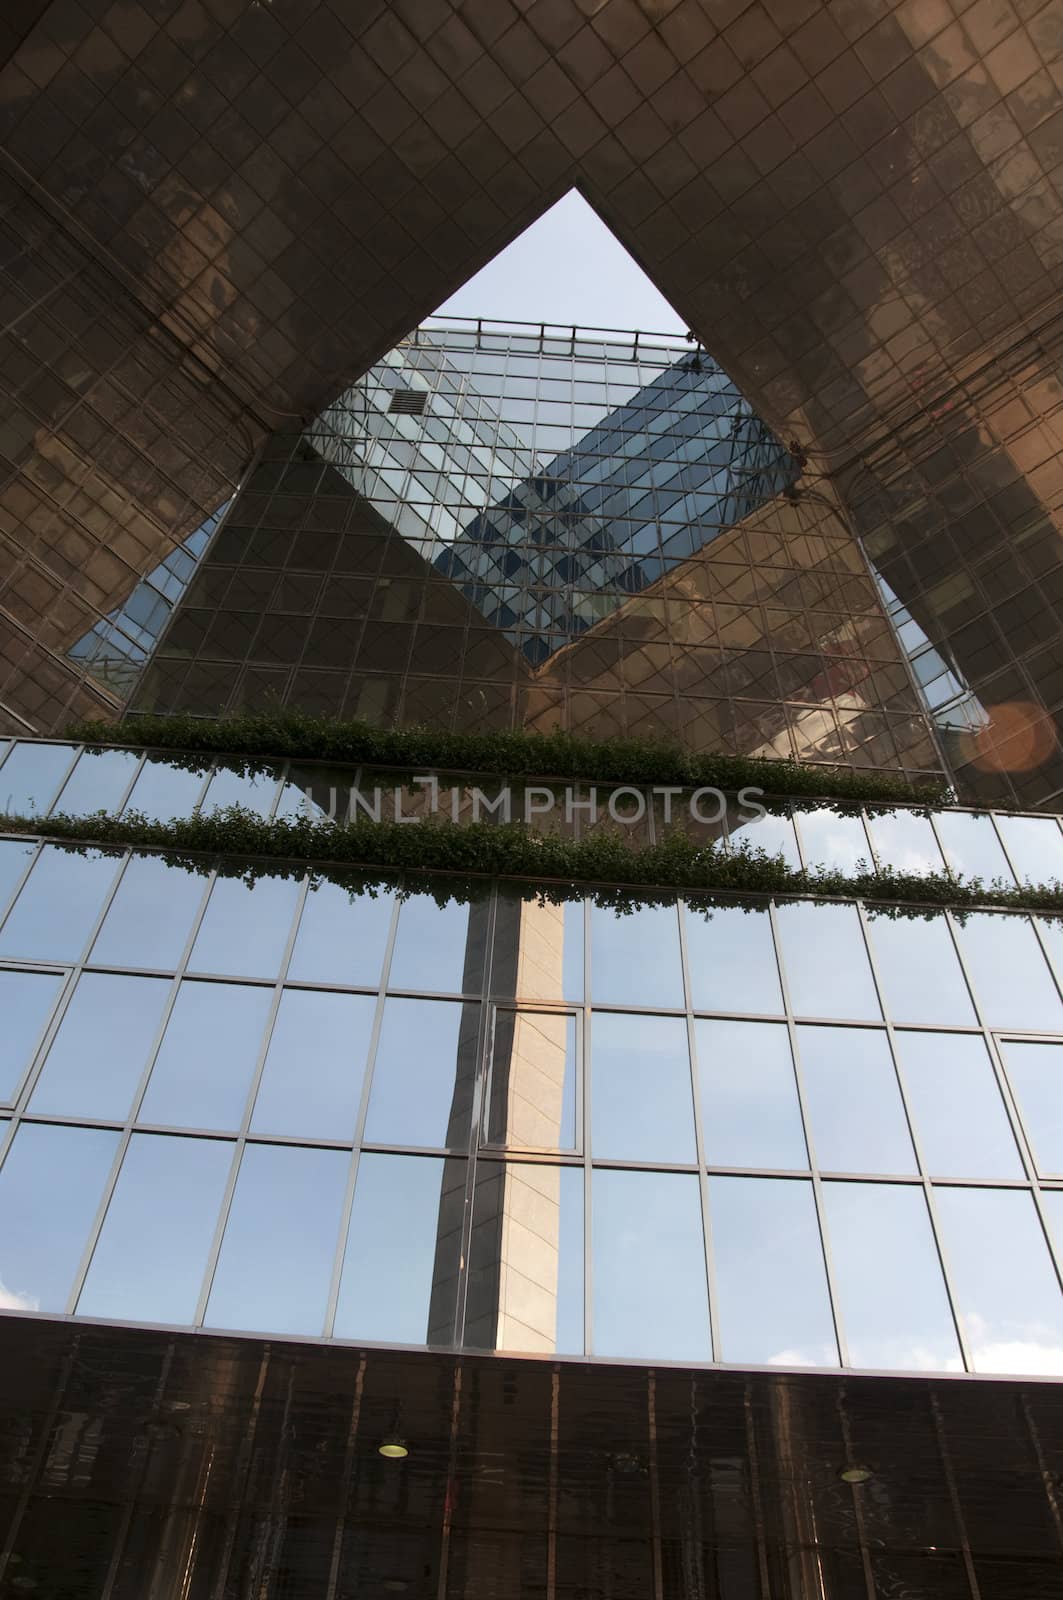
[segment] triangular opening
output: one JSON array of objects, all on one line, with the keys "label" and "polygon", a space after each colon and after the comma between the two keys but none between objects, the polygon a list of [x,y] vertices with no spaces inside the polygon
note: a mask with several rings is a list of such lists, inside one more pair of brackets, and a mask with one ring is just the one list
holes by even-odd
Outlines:
[{"label": "triangular opening", "polygon": [[530,225],[438,309],[436,316],[479,318],[604,329],[637,330],[683,336],[686,324],[580,193],[574,188]]}]

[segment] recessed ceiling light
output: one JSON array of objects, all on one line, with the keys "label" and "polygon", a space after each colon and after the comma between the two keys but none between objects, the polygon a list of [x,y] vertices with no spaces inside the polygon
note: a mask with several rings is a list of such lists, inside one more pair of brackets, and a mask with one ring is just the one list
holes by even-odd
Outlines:
[{"label": "recessed ceiling light", "polygon": [[843,1482],[853,1485],[860,1485],[866,1483],[874,1477],[874,1472],[870,1467],[860,1464],[853,1464],[839,1470],[838,1475]]},{"label": "recessed ceiling light", "polygon": [[403,1459],[409,1455],[409,1449],[404,1440],[394,1437],[384,1438],[378,1447],[378,1453],[388,1459]]}]

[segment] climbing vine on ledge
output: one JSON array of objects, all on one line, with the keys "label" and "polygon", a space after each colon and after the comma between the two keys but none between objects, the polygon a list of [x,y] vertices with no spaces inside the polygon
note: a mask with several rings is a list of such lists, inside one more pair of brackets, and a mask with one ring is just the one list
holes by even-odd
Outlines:
[{"label": "climbing vine on ledge", "polygon": [[312,881],[331,881],[359,893],[399,887],[399,893],[432,892],[439,901],[482,898],[494,879],[505,880],[524,898],[557,903],[586,896],[623,912],[667,900],[676,892],[705,896],[782,895],[838,899],[864,899],[905,915],[925,915],[936,905],[960,910],[983,907],[1063,913],[1063,883],[1011,886],[934,876],[867,871],[794,870],[780,856],[753,849],[724,850],[674,831],[654,846],[634,847],[619,833],[602,831],[580,841],[534,832],[518,824],[425,822],[414,826],[367,820],[336,824],[301,817],[268,821],[243,808],[233,807],[202,816],[158,822],[136,815],[5,819],[5,833],[38,836],[83,848],[129,846],[160,850],[169,863],[203,873],[213,870],[251,882],[260,876],[310,876]]},{"label": "climbing vine on ledge", "polygon": [[188,716],[136,716],[116,724],[97,721],[76,722],[65,731],[67,738],[90,745],[165,750],[201,765],[204,756],[241,757],[244,770],[260,770],[284,760],[483,774],[506,778],[573,779],[614,784],[712,786],[731,793],[750,786],[770,796],[871,805],[941,805],[951,796],[944,782],[916,786],[885,774],[767,759],[691,753],[662,742],[619,738],[595,741],[566,734],[513,731],[454,733],[425,728],[388,729],[286,709],[217,720]]}]

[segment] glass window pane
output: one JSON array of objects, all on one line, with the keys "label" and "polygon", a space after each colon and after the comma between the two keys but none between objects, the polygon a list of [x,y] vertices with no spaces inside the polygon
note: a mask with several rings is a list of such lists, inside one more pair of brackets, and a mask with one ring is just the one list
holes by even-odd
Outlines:
[{"label": "glass window pane", "polygon": [[125,1120],[159,1028],[170,987],[169,980],[83,972],[65,1012],[30,1099],[30,1111],[101,1120]]},{"label": "glass window pane", "polygon": [[38,846],[33,842],[21,840],[5,839],[0,841],[0,917],[2,917],[15,888],[29,864]]},{"label": "glass window pane", "polygon": [[120,1136],[116,1131],[23,1123],[17,1132],[0,1173],[0,1308],[63,1312],[108,1178]]},{"label": "glass window pane", "polygon": [[934,1192],[945,1257],[961,1320],[976,1372],[1063,1374],[1063,1298],[1030,1193],[1025,1191],[943,1187]]},{"label": "glass window pane", "polygon": [[864,1020],[879,1018],[880,1012],[856,908],[848,905],[789,902],[779,905],[776,912],[781,952],[793,1010],[799,1016]]},{"label": "glass window pane", "polygon": [[209,763],[194,771],[183,770],[161,757],[148,756],[123,809],[123,815],[140,814],[153,821],[166,821],[191,815],[203,788]]},{"label": "glass window pane", "polygon": [[282,960],[300,890],[299,881],[277,877],[263,877],[250,886],[236,878],[216,879],[189,960],[189,970],[266,978],[276,976]]},{"label": "glass window pane", "polygon": [[87,851],[84,855],[56,846],[43,847],[5,923],[0,938],[0,956],[56,962],[74,962],[79,959],[113,881],[121,857],[109,852]]},{"label": "glass window pane", "polygon": [[963,1365],[922,1188],[916,1186],[826,1182],[822,1189],[838,1305],[852,1366],[898,1370],[962,1371]]},{"label": "glass window pane", "polygon": [[26,1071],[30,1064],[63,983],[60,975],[2,970],[0,977],[0,1102],[13,1103]]},{"label": "glass window pane", "polygon": [[81,1315],[152,1322],[187,1324],[193,1321],[235,1146],[227,1141],[137,1133],[130,1141],[77,1308]]},{"label": "glass window pane", "polygon": [[1063,878],[1063,833],[1054,817],[1031,817],[1000,815],[996,821],[1002,840],[1019,880],[1040,884]]},{"label": "glass window pane", "polygon": [[705,1157],[710,1165],[806,1169],[808,1162],[789,1040],[785,1024],[700,1020],[695,1024]]},{"label": "glass window pane", "polygon": [[909,1023],[971,1025],[976,1019],[946,919],[942,913],[906,917],[870,912],[869,933],[887,1011],[893,1021]]},{"label": "glass window pane", "polygon": [[729,838],[733,847],[755,851],[763,851],[770,856],[781,854],[786,864],[794,870],[799,870],[801,865],[792,819],[788,816],[767,814],[744,824],[731,821]]},{"label": "glass window pane", "polygon": [[805,1180],[713,1176],[709,1180],[709,1201],[721,1345],[718,1360],[792,1366],[838,1364],[824,1264],[811,1184]]},{"label": "glass window pane", "polygon": [[132,855],[126,867],[93,946],[90,959],[96,964],[171,970],[177,968],[208,886],[208,876],[166,864],[160,856]]},{"label": "glass window pane", "polygon": [[796,818],[806,864],[811,869],[823,867],[848,873],[871,869],[871,853],[860,813],[836,812],[829,808],[818,808],[811,810],[800,810]]},{"label": "glass window pane", "polygon": [[1014,880],[990,816],[957,811],[935,813],[935,827],[950,868],[957,874],[970,879],[976,877],[988,884],[999,878],[1010,885]]},{"label": "glass window pane", "polygon": [[479,1005],[391,998],[385,1003],[364,1137],[367,1143],[466,1148],[478,1062]]},{"label": "glass window pane", "polygon": [[360,1158],[334,1331],[336,1337],[411,1344],[452,1343],[467,1164],[464,1159],[396,1156],[367,1152]]},{"label": "glass window pane", "polygon": [[235,806],[251,811],[262,817],[268,817],[272,809],[279,782],[279,772],[247,774],[222,766],[211,777],[201,807],[204,815],[220,809]]},{"label": "glass window pane", "polygon": [[141,752],[113,749],[97,749],[90,747],[83,751],[56,802],[56,811],[72,815],[89,815],[101,810],[113,814],[120,803],[141,759]]},{"label": "glass window pane", "polygon": [[694,1175],[595,1169],[592,1182],[593,1300],[593,1351],[596,1355],[665,1360],[710,1361],[711,1355],[699,1182]]},{"label": "glass window pane", "polygon": [[872,816],[867,820],[870,834],[880,866],[905,874],[943,873],[944,865],[929,818],[912,812],[900,810],[891,815]]},{"label": "glass window pane", "polygon": [[979,1036],[899,1031],[895,1035],[899,1063],[916,1136],[927,1172],[933,1176],[1022,1178],[1024,1172],[984,1041]]},{"label": "glass window pane", "polygon": [[591,912],[591,956],[592,990],[595,1002],[600,1003],[682,1008],[684,1003],[677,906],[641,907],[632,915],[621,915],[609,909],[595,906]]},{"label": "glass window pane", "polygon": [[281,999],[251,1121],[252,1131],[339,1141],[354,1138],[376,1003],[375,997],[305,990],[285,990]]},{"label": "glass window pane", "polygon": [[576,1139],[576,1018],[568,1013],[499,1010],[495,1013],[487,1114],[487,1142],[519,1149],[575,1149]]},{"label": "glass window pane", "polygon": [[696,901],[687,905],[685,920],[688,965],[694,1009],[782,1014],[783,1008],[769,915],[766,910],[715,906],[702,909]]},{"label": "glass window pane", "polygon": [[583,1353],[583,1170],[534,1164],[479,1161],[476,1170],[468,1283],[463,1344],[476,1348],[541,1353]]},{"label": "glass window pane", "polygon": [[491,985],[496,996],[528,1000],[573,1001],[582,1000],[584,952],[583,925],[584,908],[582,900],[559,905],[518,900],[515,895],[498,894],[492,952]]},{"label": "glass window pane", "polygon": [[393,896],[352,893],[336,884],[323,882],[308,890],[288,971],[289,978],[326,983],[377,987],[380,981],[384,955],[393,906]]},{"label": "glass window pane", "polygon": [[293,1334],[320,1335],[323,1329],[350,1157],[342,1151],[248,1144],[243,1157],[207,1308],[206,1325]]},{"label": "glass window pane", "polygon": [[596,1158],[693,1163],[696,1159],[691,1077],[686,1022],[680,1018],[594,1012],[591,1039],[591,1147]]},{"label": "glass window pane", "polygon": [[0,811],[13,816],[42,816],[48,811],[60,785],[73,760],[75,747],[67,744],[40,744],[20,740],[12,748],[0,769]]},{"label": "glass window pane", "polygon": [[451,901],[440,908],[428,894],[416,894],[403,901],[400,906],[398,926],[389,979],[389,988],[456,993],[479,993],[482,985],[484,935],[487,925],[487,901],[471,907]]},{"label": "glass window pane", "polygon": [[140,1123],[230,1131],[240,1128],[272,997],[269,988],[187,981],[181,984],[138,1115]]},{"label": "glass window pane", "polygon": [[820,1169],[847,1172],[915,1174],[917,1167],[886,1033],[881,1030],[800,1025],[797,1031],[804,1094],[816,1162]]},{"label": "glass window pane", "polygon": [[1006,1070],[1039,1173],[1044,1176],[1063,1177],[1063,1044],[1009,1041],[1001,1045]]},{"label": "glass window pane", "polygon": [[957,938],[986,1021],[993,1027],[1052,1032],[1063,1032],[1063,1006],[1028,918],[1011,914],[972,913],[957,921]]}]

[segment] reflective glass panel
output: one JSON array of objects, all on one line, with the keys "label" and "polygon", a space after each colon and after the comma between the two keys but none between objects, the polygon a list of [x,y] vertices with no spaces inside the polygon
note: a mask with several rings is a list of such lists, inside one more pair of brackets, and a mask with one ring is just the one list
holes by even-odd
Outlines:
[{"label": "reflective glass panel", "polygon": [[10,1103],[14,1100],[64,981],[59,975],[3,970],[0,974],[0,1102]]},{"label": "reflective glass panel", "polygon": [[392,895],[353,894],[336,884],[324,882],[308,889],[288,971],[288,978],[325,983],[376,987],[380,981],[393,904]]},{"label": "reflective glass panel", "polygon": [[159,1028],[170,987],[170,980],[97,973],[83,973],[62,1019],[30,1099],[30,1111],[103,1120],[125,1121]]},{"label": "reflective glass panel", "polygon": [[0,1308],[63,1312],[91,1230],[118,1145],[119,1134],[113,1131],[23,1123],[17,1132],[0,1173]]},{"label": "reflective glass panel", "polygon": [[572,901],[560,906],[530,900],[522,901],[502,890],[497,901],[492,951],[491,988],[496,995],[526,1000],[579,1001],[583,995],[584,940],[583,935],[584,903]]},{"label": "reflective glass panel", "polygon": [[594,1012],[591,1035],[591,1148],[595,1157],[633,1161],[694,1162],[696,1157],[691,1075],[686,1025],[682,1018]]},{"label": "reflective glass panel", "polygon": [[922,917],[906,917],[869,913],[869,933],[887,1011],[893,1021],[909,1023],[971,1025],[976,1018],[944,913],[935,913]]},{"label": "reflective glass panel", "polygon": [[479,1161],[476,1168],[468,1285],[465,1310],[464,1343],[475,1348],[544,1353],[583,1353],[583,1170],[524,1163]]},{"label": "reflective glass panel", "polygon": [[972,913],[957,921],[957,937],[985,1020],[993,1027],[1052,1032],[1063,1031],[1063,1006],[1029,920],[1012,914]]},{"label": "reflective glass panel", "polygon": [[1063,834],[1055,817],[1035,817],[999,815],[996,820],[1002,840],[1019,880],[1040,884],[1063,878]]},{"label": "reflective glass panel", "polygon": [[277,974],[285,950],[300,889],[299,881],[277,877],[264,877],[249,886],[240,879],[220,878],[215,881],[189,960],[189,970],[268,978]]},{"label": "reflective glass panel", "polygon": [[78,961],[115,877],[120,856],[91,850],[83,855],[57,846],[44,846],[0,932],[0,956],[56,962]]},{"label": "reflective glass panel", "polygon": [[961,1371],[963,1365],[922,1188],[918,1186],[827,1182],[823,1186],[825,1213],[838,1305],[850,1363],[858,1367],[901,1370]]},{"label": "reflective glass panel", "polygon": [[360,1157],[334,1331],[336,1337],[413,1344],[452,1342],[465,1194],[466,1160],[400,1156],[367,1152]]},{"label": "reflective glass panel", "polygon": [[811,1184],[805,1180],[713,1176],[709,1180],[709,1212],[717,1294],[717,1312],[722,1348],[717,1357],[723,1361],[791,1366],[834,1365],[838,1361],[824,1265]]},{"label": "reflective glass panel", "polygon": [[130,1141],[77,1307],[79,1314],[97,1317],[181,1324],[192,1324],[235,1146],[228,1141],[136,1133]]},{"label": "reflective glass panel", "polygon": [[594,906],[591,911],[591,957],[592,993],[596,1003],[682,1008],[684,1003],[677,906],[641,907],[632,915],[621,915],[608,908]]},{"label": "reflective glass panel", "polygon": [[902,874],[943,873],[944,865],[929,818],[904,810],[899,810],[893,814],[868,817],[868,826],[879,865]]},{"label": "reflective glass panel", "polygon": [[91,951],[93,964],[172,970],[178,966],[208,885],[208,877],[165,863],[159,856],[132,855],[127,864]]},{"label": "reflective glass panel", "polygon": [[98,811],[115,812],[132,780],[141,757],[140,752],[115,749],[87,749],[83,751],[56,802],[55,811],[72,815],[89,815]]},{"label": "reflective glass panel", "polygon": [[186,981],[181,984],[138,1115],[140,1123],[232,1131],[240,1128],[273,993],[265,987]]},{"label": "reflective glass panel", "polygon": [[792,819],[788,816],[767,814],[761,817],[745,823],[731,822],[729,838],[733,847],[753,851],[764,851],[768,856],[781,855],[787,865],[798,871],[801,865]]},{"label": "reflective glass panel", "polygon": [[391,998],[385,1003],[364,1137],[367,1143],[466,1148],[478,1062],[479,1005]]},{"label": "reflective glass panel", "polygon": [[388,987],[433,992],[477,992],[481,989],[488,906],[486,902],[471,907],[451,901],[440,908],[429,894],[417,894],[401,903]]},{"label": "reflective glass panel", "polygon": [[244,1153],[204,1320],[210,1326],[309,1335],[322,1334],[350,1160],[347,1152],[299,1147],[249,1144]]},{"label": "reflective glass panel", "polygon": [[688,968],[694,1009],[782,1014],[783,1008],[769,915],[766,910],[716,906],[703,910],[694,901],[686,907],[685,920]]},{"label": "reflective glass panel", "polygon": [[695,1175],[596,1169],[592,1176],[593,1318],[593,1351],[596,1355],[667,1360],[710,1361],[711,1355],[699,1182]]},{"label": "reflective glass panel", "polygon": [[268,817],[272,809],[279,782],[279,773],[246,774],[221,766],[211,777],[201,807],[203,814],[234,806],[251,811],[262,817]]},{"label": "reflective glass panel", "polygon": [[849,873],[859,870],[870,870],[872,857],[860,813],[835,812],[829,808],[799,811],[796,819],[806,863],[810,869],[822,867]]},{"label": "reflective glass panel", "polygon": [[161,757],[148,756],[123,808],[123,815],[134,813],[141,814],[149,820],[162,821],[191,816],[203,788],[209,763],[205,763],[198,771],[183,770]]},{"label": "reflective glass panel", "polygon": [[2,916],[17,884],[28,866],[37,848],[35,843],[20,840],[0,839],[0,916]]},{"label": "reflective glass panel", "polygon": [[0,768],[0,810],[12,816],[42,816],[48,811],[60,785],[73,760],[74,747],[63,744],[39,744],[31,742],[16,742]]},{"label": "reflective glass panel", "polygon": [[985,1045],[980,1036],[899,1031],[895,1035],[901,1073],[918,1143],[927,1172],[935,1176],[1022,1178],[1023,1168]]},{"label": "reflective glass panel", "polygon": [[827,1018],[878,1019],[880,1012],[856,908],[848,905],[789,902],[779,905],[776,912],[782,958],[795,1014]]},{"label": "reflective glass panel", "polygon": [[983,814],[946,811],[935,814],[934,824],[948,863],[953,872],[968,878],[980,878],[986,885],[999,878],[1006,884],[1012,884],[1014,879],[996,833],[992,818]]},{"label": "reflective glass panel", "polygon": [[935,1189],[935,1203],[944,1251],[961,1322],[977,1372],[1063,1374],[1063,1298],[1030,1193],[1024,1191],[943,1187]]},{"label": "reflective glass panel", "polygon": [[1000,1045],[1007,1074],[1039,1174],[1048,1177],[1063,1177],[1063,1044],[1009,1041]]},{"label": "reflective glass panel", "polygon": [[576,1144],[576,1098],[577,1090],[576,1017],[567,1013],[500,1009],[495,1013],[487,1112],[487,1138],[490,1143],[516,1148],[574,1149]]},{"label": "reflective glass panel", "polygon": [[258,1133],[282,1134],[336,1141],[353,1140],[361,1097],[376,1001],[374,996],[288,989],[282,995],[251,1120],[251,1129]]},{"label": "reflective glass panel", "polygon": [[797,1030],[803,1089],[816,1162],[820,1169],[848,1172],[915,1174],[917,1167],[887,1038],[884,1030],[800,1025]]},{"label": "reflective glass panel", "polygon": [[806,1169],[808,1163],[788,1034],[784,1024],[702,1019],[695,1024],[705,1157],[710,1165]]}]

